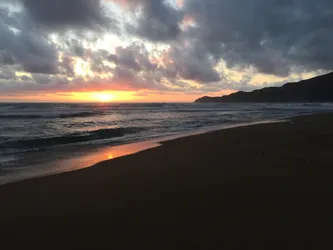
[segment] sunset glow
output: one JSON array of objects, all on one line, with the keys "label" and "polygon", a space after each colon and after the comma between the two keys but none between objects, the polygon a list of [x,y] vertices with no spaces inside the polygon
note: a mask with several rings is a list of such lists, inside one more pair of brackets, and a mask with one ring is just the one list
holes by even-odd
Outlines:
[{"label": "sunset glow", "polygon": [[[281,11],[271,20],[269,15],[261,15],[267,7],[263,2],[254,7],[253,2],[245,0],[234,1],[222,0],[163,0],[159,1],[131,0],[93,0],[77,1],[60,0],[26,1],[0,1],[1,25],[0,48],[0,101],[13,102],[185,102],[192,102],[201,96],[219,96],[223,93],[252,90],[301,80],[320,75],[331,70],[330,54],[331,32],[322,33],[315,29],[320,24],[311,26],[307,23],[319,23],[323,21],[318,14],[312,12],[318,8],[324,8],[317,13],[328,11],[331,5],[326,2],[322,5],[311,2],[311,6],[299,4],[298,11],[290,11],[291,5],[270,5],[269,13],[275,13],[274,6]],[[275,34],[276,30],[275,23],[281,23],[283,34]],[[314,37],[318,37],[318,43],[329,46],[312,47]],[[283,17],[283,13],[294,13],[288,18]],[[294,32],[293,27],[305,27]],[[299,26],[289,25],[294,20]],[[58,7],[63,5],[64,12]],[[241,18],[234,18],[236,13]]]},{"label": "sunset glow", "polygon": [[95,100],[96,98],[96,101],[103,102],[109,102],[113,100],[114,99],[114,95],[111,93],[93,93],[92,96]]},{"label": "sunset glow", "polygon": [[130,101],[134,99],[133,94],[134,96],[134,92],[110,91],[100,91],[98,92],[77,92],[69,93],[71,101],[86,102],[103,102],[101,103],[110,102],[126,102]]}]

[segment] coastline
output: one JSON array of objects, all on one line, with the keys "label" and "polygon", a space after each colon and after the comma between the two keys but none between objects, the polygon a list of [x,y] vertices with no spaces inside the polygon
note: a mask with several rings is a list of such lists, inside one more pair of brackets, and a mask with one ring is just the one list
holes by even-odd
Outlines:
[{"label": "coastline", "polygon": [[0,221],[2,226],[0,232],[4,242],[17,243],[36,242],[54,246],[62,245],[94,248],[105,245],[119,249],[249,249],[326,249],[332,246],[331,237],[333,198],[333,189],[331,182],[333,160],[331,155],[333,150],[333,114],[318,114],[293,118],[291,122],[282,122],[225,129],[163,142],[163,146],[154,148],[135,154],[100,163],[92,167],[66,173],[26,180],[0,186]]},{"label": "coastline", "polygon": [[[202,128],[196,131],[180,133],[168,136],[164,136],[154,139],[149,139],[131,143],[117,145],[115,146],[105,146],[77,152],[74,155],[61,158],[52,162],[53,167],[51,169],[47,163],[36,164],[28,167],[18,173],[9,174],[0,176],[0,186],[21,181],[66,173],[78,170],[92,167],[100,163],[113,160],[120,157],[124,157],[144,151],[153,148],[161,146],[169,141],[192,136],[209,133],[220,130],[251,126],[261,124],[267,124],[281,122],[287,122],[289,119],[265,120],[255,122],[251,122],[228,125],[220,125],[206,128]],[[41,157],[45,156],[45,153],[39,152],[31,157]]]}]

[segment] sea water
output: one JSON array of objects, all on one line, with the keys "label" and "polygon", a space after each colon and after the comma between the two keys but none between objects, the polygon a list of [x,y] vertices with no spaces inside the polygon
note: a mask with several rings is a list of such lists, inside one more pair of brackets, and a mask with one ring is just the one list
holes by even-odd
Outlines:
[{"label": "sea water", "polygon": [[0,178],[5,181],[7,176],[17,175],[33,166],[35,170],[33,175],[39,175],[36,166],[46,166],[51,173],[54,166],[59,165],[59,159],[67,159],[71,157],[82,157],[82,152],[86,157],[89,152],[120,145],[185,134],[242,124],[265,121],[281,120],[300,115],[333,110],[333,104],[313,104],[309,103],[287,104],[253,104],[235,103],[207,104],[185,103],[163,103],[123,104],[107,103],[85,104],[45,103],[0,103]]}]

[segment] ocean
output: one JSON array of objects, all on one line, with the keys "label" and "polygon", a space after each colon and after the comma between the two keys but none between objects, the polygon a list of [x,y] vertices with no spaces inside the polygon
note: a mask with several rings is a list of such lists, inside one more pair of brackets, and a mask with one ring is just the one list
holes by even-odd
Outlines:
[{"label": "ocean", "polygon": [[[277,121],[300,115],[321,112],[333,111],[333,104],[247,104],[238,103],[228,104],[161,103],[127,104],[101,103],[93,104],[36,103],[0,103],[0,184],[15,180],[85,167],[100,160],[107,160],[102,157],[96,158],[92,161],[79,162],[74,160],[68,163],[67,159],[78,159],[99,152],[121,145],[152,140],[156,141],[166,138],[170,138],[203,131],[207,131],[227,127],[269,121]],[[59,167],[61,165],[66,165],[66,169]],[[109,155],[109,159],[114,157]]]}]

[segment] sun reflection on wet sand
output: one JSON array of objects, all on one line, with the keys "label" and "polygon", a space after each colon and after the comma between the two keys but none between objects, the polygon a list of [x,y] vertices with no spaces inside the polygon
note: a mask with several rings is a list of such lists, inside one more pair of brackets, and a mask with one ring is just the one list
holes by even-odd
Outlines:
[{"label": "sun reflection on wet sand", "polygon": [[[89,167],[101,162],[136,153],[142,151],[160,146],[163,142],[183,137],[196,135],[218,130],[258,124],[281,122],[283,120],[266,120],[266,121],[242,123],[243,124],[232,125],[220,127],[220,126],[204,130],[186,133],[181,133],[147,141],[130,144],[111,147],[107,147],[91,150],[82,150],[78,152],[67,152],[67,158],[59,158],[51,160],[48,157],[44,152],[42,153],[31,154],[33,158],[44,158],[44,164],[29,165],[26,161],[20,168],[20,171],[4,175],[0,175],[0,185],[11,182],[54,174],[72,171]],[[56,152],[53,152],[54,157],[58,157]],[[60,152],[59,155],[64,155],[64,152]],[[72,156],[68,157],[69,153]],[[11,166],[10,169],[14,169]],[[25,171],[21,169],[27,169]]]},{"label": "sun reflection on wet sand", "polygon": [[52,166],[46,162],[46,163],[35,165],[27,168],[26,171],[20,171],[19,173],[15,173],[3,176],[0,176],[0,184],[22,180],[31,178],[39,176],[43,176],[60,173],[67,172],[90,167],[100,162],[110,160],[124,156],[130,155],[145,150],[153,148],[160,146],[160,144],[153,142],[140,142],[136,143],[111,147],[108,147],[97,149],[90,151],[83,151],[76,153],[72,156],[64,159],[59,159],[55,161],[52,161]]},{"label": "sun reflection on wet sand", "polygon": [[157,143],[147,142],[136,143],[130,144],[111,147],[102,148],[96,151],[90,152],[78,158],[70,159],[68,164],[73,167],[65,171],[70,171],[88,167],[92,166],[98,163],[103,161],[110,160],[124,156],[130,155],[144,150],[160,146],[161,145]]}]

